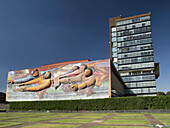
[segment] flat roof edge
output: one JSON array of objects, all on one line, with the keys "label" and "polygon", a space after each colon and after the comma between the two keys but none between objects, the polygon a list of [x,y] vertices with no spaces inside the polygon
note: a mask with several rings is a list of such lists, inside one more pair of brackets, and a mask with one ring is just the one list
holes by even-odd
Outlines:
[{"label": "flat roof edge", "polygon": [[135,18],[146,16],[150,16],[151,14],[151,12],[150,12],[148,13],[147,13],[139,15],[132,16],[119,19],[116,19],[116,21],[121,21]]}]

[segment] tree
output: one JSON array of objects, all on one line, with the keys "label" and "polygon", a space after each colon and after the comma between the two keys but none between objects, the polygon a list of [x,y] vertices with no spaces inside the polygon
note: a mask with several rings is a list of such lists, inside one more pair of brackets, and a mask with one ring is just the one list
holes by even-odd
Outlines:
[{"label": "tree", "polygon": [[163,92],[157,92],[157,94],[156,92],[157,96],[165,96],[165,93]]},{"label": "tree", "polygon": [[170,91],[169,90],[166,94],[166,95],[170,95]]}]

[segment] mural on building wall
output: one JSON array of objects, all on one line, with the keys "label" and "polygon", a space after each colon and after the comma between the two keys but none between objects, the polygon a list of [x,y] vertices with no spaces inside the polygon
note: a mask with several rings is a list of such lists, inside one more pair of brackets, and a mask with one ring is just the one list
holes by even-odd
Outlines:
[{"label": "mural on building wall", "polygon": [[86,99],[101,98],[105,98],[109,97],[109,71],[110,61],[111,60],[107,59],[106,60],[102,60],[92,61],[80,63],[64,64],[60,64],[43,66],[39,68],[32,69],[28,69],[8,72],[7,91],[7,101],[21,101],[44,100],[56,100],[79,99]]}]

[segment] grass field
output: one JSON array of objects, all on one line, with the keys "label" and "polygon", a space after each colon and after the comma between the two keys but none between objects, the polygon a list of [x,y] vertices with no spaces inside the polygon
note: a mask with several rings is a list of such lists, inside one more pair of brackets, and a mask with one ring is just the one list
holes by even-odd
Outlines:
[{"label": "grass field", "polygon": [[11,112],[7,113],[0,113],[0,127],[8,127],[29,128],[44,128],[42,127],[49,128],[79,128],[83,127],[92,128],[147,128],[151,127],[153,120],[155,123],[155,125],[158,124],[168,127],[167,125],[170,125],[170,114],[165,113],[30,113],[24,113]]}]

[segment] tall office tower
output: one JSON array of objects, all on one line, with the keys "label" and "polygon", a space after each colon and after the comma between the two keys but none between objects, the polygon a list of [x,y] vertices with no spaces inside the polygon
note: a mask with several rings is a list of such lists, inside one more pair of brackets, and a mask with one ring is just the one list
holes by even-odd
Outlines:
[{"label": "tall office tower", "polygon": [[120,16],[109,18],[110,43],[110,53],[111,59],[121,76],[126,85],[125,94],[126,95],[155,95],[156,93],[156,79],[158,78],[159,74],[158,69],[159,71],[159,65],[158,63],[154,63],[154,57],[153,46],[152,37],[151,26],[150,13],[139,15],[123,18]]}]

